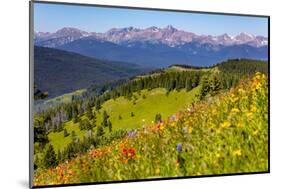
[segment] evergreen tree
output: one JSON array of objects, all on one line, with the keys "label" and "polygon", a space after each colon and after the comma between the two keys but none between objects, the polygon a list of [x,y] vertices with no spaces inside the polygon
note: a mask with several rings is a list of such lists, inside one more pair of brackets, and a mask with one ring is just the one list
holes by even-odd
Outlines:
[{"label": "evergreen tree", "polygon": [[105,128],[106,127],[108,126],[108,120],[109,116],[106,111],[103,111],[103,120],[102,124]]},{"label": "evergreen tree", "polygon": [[131,117],[134,117],[135,115],[132,111],[131,113]]},{"label": "evergreen tree", "polygon": [[162,121],[162,118],[160,113],[157,113],[155,117],[155,121],[153,122],[157,123]]},{"label": "evergreen tree", "polygon": [[74,140],[76,138],[76,134],[75,131],[72,131],[71,134],[72,139]]},{"label": "evergreen tree", "polygon": [[58,153],[57,158],[58,162],[62,162],[63,160],[62,154],[60,150],[58,150]]},{"label": "evergreen tree", "polygon": [[91,130],[92,129],[92,125],[88,119],[87,118],[83,120],[82,120],[79,125],[80,130]]},{"label": "evergreen tree", "polygon": [[56,128],[56,132],[60,132],[64,129],[63,128],[62,124],[58,124]]},{"label": "evergreen tree", "polygon": [[101,108],[101,103],[99,97],[96,102],[96,109],[98,112]]},{"label": "evergreen tree", "polygon": [[102,126],[98,126],[97,129],[96,136],[99,137],[103,136],[104,135],[104,131]]},{"label": "evergreen tree", "polygon": [[[209,95],[213,96],[214,95],[218,93],[218,91],[222,89],[222,82],[220,80],[218,75],[214,75],[208,76],[207,75],[203,77],[201,81],[200,98],[201,99],[206,96]],[[225,77],[223,78],[228,80],[229,77]]]},{"label": "evergreen tree", "polygon": [[88,121],[87,119],[86,123],[85,127],[86,125],[86,130],[92,130],[93,128],[93,126],[89,120]]},{"label": "evergreen tree", "polygon": [[211,79],[210,83],[211,95],[213,95],[217,94],[217,93],[221,88],[222,90],[222,85],[220,80],[218,79],[217,75],[214,75]]},{"label": "evergreen tree", "polygon": [[111,121],[108,121],[109,132],[112,132],[112,125]]},{"label": "evergreen tree", "polygon": [[47,145],[43,155],[43,164],[45,168],[53,167],[57,165],[58,163],[58,161],[54,150],[52,145],[50,144],[48,145]]},{"label": "evergreen tree", "polygon": [[69,135],[69,134],[65,128],[64,129],[64,137],[70,136]]},{"label": "evergreen tree", "polygon": [[201,99],[207,95],[209,93],[210,89],[209,80],[207,76],[206,76],[204,77],[203,77],[201,81],[201,85],[199,97]]},{"label": "evergreen tree", "polygon": [[86,115],[87,116],[89,120],[93,119],[93,114],[92,109],[89,105],[87,108]]},{"label": "evergreen tree", "polygon": [[48,139],[47,132],[44,126],[41,126],[38,120],[35,120],[34,123],[34,143],[38,142],[41,146],[45,146],[49,141]]},{"label": "evergreen tree", "polygon": [[77,123],[79,121],[78,116],[78,114],[75,114],[73,118],[73,123]]},{"label": "evergreen tree", "polygon": [[96,118],[97,120],[96,114],[97,113],[93,112],[93,115],[91,123],[93,129],[94,128],[96,127]]}]

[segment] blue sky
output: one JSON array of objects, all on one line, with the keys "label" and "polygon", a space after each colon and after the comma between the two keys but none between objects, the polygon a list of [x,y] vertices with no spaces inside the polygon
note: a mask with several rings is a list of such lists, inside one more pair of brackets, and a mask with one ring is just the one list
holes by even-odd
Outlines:
[{"label": "blue sky", "polygon": [[51,4],[35,3],[34,8],[34,25],[35,31],[53,32],[63,27],[75,27],[90,32],[90,31],[97,32],[104,32],[112,28],[127,27],[132,26],[138,28],[146,28],[152,26],[161,27],[166,27],[167,25],[171,25],[179,29],[196,33],[196,34],[215,35],[220,35],[224,33],[231,35],[236,35],[241,32],[245,32],[257,35],[268,36],[268,27],[267,18],[238,16],[218,15],[209,14],[187,13],[162,11],[123,9],[117,8],[91,7],[72,5]]}]

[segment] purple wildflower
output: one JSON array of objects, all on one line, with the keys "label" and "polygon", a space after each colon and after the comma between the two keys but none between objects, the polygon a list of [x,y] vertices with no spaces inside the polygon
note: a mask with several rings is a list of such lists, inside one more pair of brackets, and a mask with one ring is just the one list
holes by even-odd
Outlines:
[{"label": "purple wildflower", "polygon": [[128,131],[128,134],[129,138],[134,138],[136,135],[136,131],[134,130],[132,131]]},{"label": "purple wildflower", "polygon": [[174,115],[173,114],[170,118],[170,121],[175,121],[176,120],[176,116]]},{"label": "purple wildflower", "polygon": [[177,151],[180,152],[182,151],[182,144],[180,143],[178,144],[177,145]]}]

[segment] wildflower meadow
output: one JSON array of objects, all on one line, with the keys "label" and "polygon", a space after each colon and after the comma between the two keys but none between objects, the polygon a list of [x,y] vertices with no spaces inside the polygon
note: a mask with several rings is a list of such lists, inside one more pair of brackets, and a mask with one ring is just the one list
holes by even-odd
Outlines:
[{"label": "wildflower meadow", "polygon": [[223,90],[215,95],[206,97],[202,100],[198,100],[181,111],[176,112],[165,119],[130,130],[127,134],[99,147],[93,147],[86,151],[80,153],[76,156],[49,168],[40,168],[35,171],[34,180],[34,186],[61,184],[71,184],[93,182],[119,181],[143,179],[175,177],[208,175],[241,173],[264,172],[268,171],[268,79],[266,75],[257,71],[254,76],[242,79],[237,85],[227,90]]}]

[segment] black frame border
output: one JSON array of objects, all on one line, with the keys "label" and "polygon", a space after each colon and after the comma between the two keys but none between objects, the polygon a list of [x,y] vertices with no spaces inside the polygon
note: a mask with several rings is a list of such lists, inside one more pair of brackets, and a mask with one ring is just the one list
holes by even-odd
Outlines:
[{"label": "black frame border", "polygon": [[[29,3],[29,188],[42,188],[65,187],[74,186],[97,185],[104,184],[127,183],[144,182],[153,181],[174,180],[178,179],[201,178],[205,178],[218,177],[231,176],[250,175],[263,174],[270,173],[270,76],[270,15],[245,14],[220,12],[200,11],[189,10],[169,9],[158,8],[140,7],[126,6],[114,5],[92,4],[86,3],[60,2],[52,1],[30,0]],[[168,12],[191,13],[202,14],[221,15],[228,16],[239,16],[252,17],[267,18],[268,24],[268,77],[268,140],[268,171],[256,172],[230,173],[222,174],[205,175],[195,176],[171,177],[149,178],[145,179],[129,180],[118,180],[114,181],[94,182],[79,183],[63,184],[47,185],[37,186],[33,186],[33,135],[33,106],[33,77],[33,68],[34,62],[33,58],[34,54],[33,47],[34,17],[34,10],[33,3],[46,4],[63,5],[93,7],[110,8],[128,9],[137,10],[159,11]]]}]

